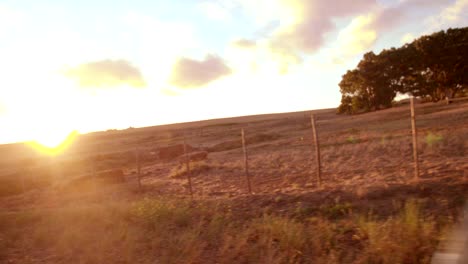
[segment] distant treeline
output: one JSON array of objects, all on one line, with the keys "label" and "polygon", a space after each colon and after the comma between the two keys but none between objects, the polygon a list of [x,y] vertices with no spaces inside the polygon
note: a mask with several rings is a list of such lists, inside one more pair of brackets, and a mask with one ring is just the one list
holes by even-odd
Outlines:
[{"label": "distant treeline", "polygon": [[468,27],[464,27],[437,32],[427,36],[423,36],[399,48],[393,48],[383,51],[377,55],[371,52],[365,54],[355,70],[347,71],[339,84],[342,95],[341,103],[338,109],[338,113],[345,113],[349,114],[377,110],[383,108],[391,107],[393,100],[398,93],[416,96],[428,101],[436,102],[447,97],[451,98],[468,94]]}]

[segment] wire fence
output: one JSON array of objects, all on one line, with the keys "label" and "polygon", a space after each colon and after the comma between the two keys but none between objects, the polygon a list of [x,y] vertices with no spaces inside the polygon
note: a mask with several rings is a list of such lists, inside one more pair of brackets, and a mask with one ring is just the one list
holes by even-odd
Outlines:
[{"label": "wire fence", "polygon": [[[175,129],[134,139],[120,139],[120,145],[129,145],[123,150],[117,145],[114,150],[100,151],[94,147],[89,150],[92,155],[84,155],[71,161],[58,160],[53,157],[31,164],[25,161],[21,169],[11,176],[20,179],[17,188],[23,192],[48,184],[39,182],[48,178],[51,183],[62,182],[71,175],[77,175],[75,180],[68,180],[68,185],[78,185],[97,181],[120,182],[136,182],[139,189],[145,188],[145,181],[169,175],[178,168],[186,182],[184,191],[178,191],[192,196],[207,192],[244,193],[250,194],[262,191],[276,191],[276,187],[284,183],[320,187],[323,183],[352,182],[355,186],[364,181],[362,177],[358,179],[355,175],[366,175],[366,182],[373,182],[373,177],[384,175],[389,179],[404,181],[420,179],[421,175],[440,171],[461,173],[466,178],[466,166],[463,162],[464,148],[463,137],[460,142],[455,142],[461,150],[455,168],[445,168],[442,160],[437,164],[429,164],[425,161],[443,153],[450,150],[439,149],[440,153],[434,152],[420,156],[417,149],[426,148],[418,142],[417,119],[413,98],[407,113],[408,119],[394,118],[402,121],[401,127],[393,132],[372,131],[374,127],[386,127],[386,122],[351,120],[359,126],[367,126],[366,135],[359,135],[359,129],[336,129],[337,124],[326,118],[322,119],[320,114],[268,119],[246,123],[228,123],[203,126],[187,129]],[[364,153],[379,160],[372,164],[367,160],[358,158]],[[199,165],[199,161],[208,159],[211,163]],[[41,164],[41,170],[32,170],[37,164]],[[438,141],[438,135],[433,135],[432,141]],[[177,177],[178,184],[184,181],[182,177]],[[209,181],[211,190],[207,191]],[[205,174],[211,177],[200,177]],[[277,128],[272,132],[271,127]],[[335,133],[329,134],[332,129]]]},{"label": "wire fence", "polygon": [[[249,135],[248,126],[236,125],[229,125],[227,129],[221,129],[217,131],[208,133],[204,130],[194,130],[180,134],[185,144],[192,141],[196,145],[200,137],[218,139],[219,143],[207,148],[200,148],[206,151],[212,156],[219,152],[224,153],[211,158],[213,160],[217,159],[225,165],[233,162],[220,157],[224,155],[237,159],[236,171],[239,176],[243,173],[245,177],[231,177],[231,181],[237,181],[236,187],[244,189],[245,193],[251,194],[261,189],[260,185],[276,185],[286,178],[281,174],[287,174],[286,170],[292,170],[302,178],[301,182],[318,187],[322,185],[322,175],[345,174],[343,171],[336,173],[338,163],[328,167],[330,159],[339,158],[343,153],[332,153],[345,149],[345,146],[350,145],[357,149],[353,143],[371,143],[377,141],[384,147],[375,147],[376,157],[381,149],[391,147],[385,143],[387,134],[378,139],[371,136],[362,138],[354,138],[350,136],[343,142],[338,142],[335,137],[321,142],[320,125],[316,127],[316,116],[311,115],[309,125],[305,125],[306,117],[296,120],[283,121],[273,120],[265,125],[266,129],[256,127],[254,135]],[[396,147],[400,155],[404,156],[405,163],[392,164],[391,157],[380,157],[382,164],[374,167],[378,174],[398,173],[403,174],[403,180],[420,180],[420,166],[421,158],[418,154],[418,135],[416,123],[416,114],[412,97],[409,112],[408,124],[411,128],[411,134],[404,132],[391,135],[392,140],[399,139],[399,143]],[[282,122],[295,125],[300,128],[297,134],[298,141],[284,141],[281,137],[277,138],[274,134],[262,133],[269,131],[268,127],[273,123],[277,124]],[[184,151],[182,155],[187,164],[186,169],[187,182],[192,198],[198,184],[193,182],[193,174],[189,165],[192,161],[191,156],[193,152]],[[348,174],[362,174],[369,172],[366,167],[361,165],[354,169],[347,167]],[[321,149],[325,149],[325,161],[321,157]],[[346,179],[346,176],[335,176],[336,180]],[[456,168],[466,175],[466,168]],[[408,135],[412,135],[412,140],[405,139]],[[228,183],[220,187],[227,189]],[[351,156],[359,156],[359,153],[355,153]],[[138,180],[144,178],[139,175]],[[294,155],[301,156],[295,159]],[[222,170],[215,173],[224,173]],[[211,174],[208,172],[201,172],[205,174]],[[239,137],[236,141],[233,137]],[[204,185],[200,181],[198,185]],[[330,177],[325,180],[331,181]],[[412,156],[412,160],[407,158]],[[282,170],[283,165],[286,169]],[[242,153],[242,157],[238,154]]]}]

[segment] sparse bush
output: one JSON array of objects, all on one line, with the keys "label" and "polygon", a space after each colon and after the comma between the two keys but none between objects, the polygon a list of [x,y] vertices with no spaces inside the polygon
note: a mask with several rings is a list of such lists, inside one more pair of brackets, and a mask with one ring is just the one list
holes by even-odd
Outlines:
[{"label": "sparse bush", "polygon": [[321,212],[326,216],[331,219],[335,219],[342,216],[351,214],[353,206],[349,203],[348,202],[342,203],[336,202],[335,204],[328,206],[322,206],[321,208]]},{"label": "sparse bush", "polygon": [[[209,171],[214,168],[213,165],[208,164],[204,161],[198,161],[196,162],[190,162],[189,167],[190,165],[190,171],[192,176],[196,176],[202,173]],[[169,174],[170,179],[171,178],[177,178],[175,179],[187,177],[187,168],[186,164],[181,162],[180,164],[173,168]]]},{"label": "sparse bush", "polygon": [[347,136],[346,142],[352,144],[359,143],[360,141],[360,139],[352,135],[348,137]]},{"label": "sparse bush", "polygon": [[366,245],[359,263],[430,263],[431,254],[435,249],[438,239],[435,228],[435,223],[431,220],[421,218],[419,211],[419,205],[414,201],[410,201],[406,203],[404,211],[402,215],[394,219],[391,218],[385,221],[361,221],[360,227],[366,239]]},{"label": "sparse bush", "polygon": [[384,145],[388,143],[393,139],[393,137],[390,133],[390,135],[386,135],[382,136],[380,141],[381,145]]},{"label": "sparse bush", "polygon": [[231,230],[231,232],[225,235],[223,245],[219,251],[225,260],[225,263],[298,263],[304,260],[304,255],[307,251],[307,237],[304,224],[300,223],[288,218],[266,215],[261,218],[252,220],[248,226],[238,230]]},{"label": "sparse bush", "polygon": [[435,134],[431,132],[430,132],[426,135],[425,140],[426,144],[430,147],[431,147],[437,144],[443,140],[443,136],[439,134]]},{"label": "sparse bush", "polygon": [[182,201],[174,202],[161,200],[151,199],[145,199],[134,204],[132,208],[132,214],[152,229],[163,228],[168,228],[168,226],[183,227],[188,226],[192,219],[193,213],[188,203],[189,202]]}]

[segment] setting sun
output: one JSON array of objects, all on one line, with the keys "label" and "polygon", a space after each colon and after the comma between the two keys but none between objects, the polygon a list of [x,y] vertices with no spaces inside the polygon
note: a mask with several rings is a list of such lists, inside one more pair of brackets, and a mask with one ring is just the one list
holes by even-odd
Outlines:
[{"label": "setting sun", "polygon": [[468,162],[468,0],[166,0],[114,1],[0,0],[0,263],[6,263],[266,263],[448,263],[468,263]]},{"label": "setting sun", "polygon": [[36,138],[36,140],[32,141],[31,144],[34,148],[46,154],[53,155],[57,154],[61,152],[69,146],[74,140],[78,133],[77,131],[74,131],[70,133],[52,133],[44,134]]}]

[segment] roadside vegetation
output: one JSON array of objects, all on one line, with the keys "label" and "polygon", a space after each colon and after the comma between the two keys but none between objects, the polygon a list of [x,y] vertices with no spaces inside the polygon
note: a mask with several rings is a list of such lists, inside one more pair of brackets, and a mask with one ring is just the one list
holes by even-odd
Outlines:
[{"label": "roadside vegetation", "polygon": [[304,210],[299,205],[293,214],[281,214],[273,212],[262,212],[249,216],[236,214],[230,204],[163,198],[143,198],[135,202],[123,203],[104,203],[90,206],[72,205],[64,208],[49,210],[29,210],[0,214],[0,260],[4,263],[31,263],[39,261],[59,263],[257,263],[429,263],[431,255],[452,220],[442,217],[425,217],[421,210],[421,202],[409,199],[396,214],[386,217],[371,214],[353,213],[353,205],[346,203],[338,203],[315,210]]}]

